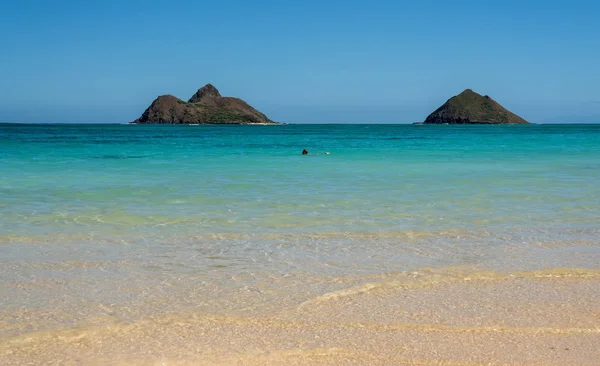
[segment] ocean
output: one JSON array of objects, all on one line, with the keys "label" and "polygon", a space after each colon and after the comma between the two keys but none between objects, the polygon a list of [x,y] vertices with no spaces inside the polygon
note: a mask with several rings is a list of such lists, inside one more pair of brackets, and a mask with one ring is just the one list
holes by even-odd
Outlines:
[{"label": "ocean", "polygon": [[[530,338],[534,331],[543,333],[539,350],[531,340],[500,356],[491,356],[488,348],[464,350],[476,362],[520,362],[519,351],[543,363],[593,364],[600,341],[600,223],[600,124],[528,125],[316,125],[236,126],[0,124],[0,352],[11,364],[40,363],[160,364],[275,363],[400,364],[417,360],[436,362],[462,359],[451,346],[429,354],[421,345],[486,338],[486,326],[498,336]],[[560,358],[546,358],[546,336],[583,337],[575,343],[589,347]],[[403,333],[382,340],[391,332]]]}]

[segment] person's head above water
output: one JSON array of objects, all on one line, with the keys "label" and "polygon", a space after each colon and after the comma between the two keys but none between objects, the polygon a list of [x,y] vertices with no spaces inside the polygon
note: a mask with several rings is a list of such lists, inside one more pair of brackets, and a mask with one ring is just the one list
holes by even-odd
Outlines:
[{"label": "person's head above water", "polygon": [[303,149],[302,154],[303,155],[307,155],[308,154],[308,150],[307,149]]}]

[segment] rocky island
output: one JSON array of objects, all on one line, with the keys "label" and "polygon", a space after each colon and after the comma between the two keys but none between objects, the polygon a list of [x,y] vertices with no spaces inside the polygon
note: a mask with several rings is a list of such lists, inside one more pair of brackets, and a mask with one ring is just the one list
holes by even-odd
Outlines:
[{"label": "rocky island", "polygon": [[509,111],[487,95],[483,96],[470,89],[466,89],[465,91],[451,98],[444,104],[427,117],[425,121],[416,124],[530,124],[526,120]]},{"label": "rocky island", "polygon": [[201,88],[186,102],[172,95],[164,95],[157,97],[138,119],[131,123],[135,124],[276,124],[264,114],[258,111],[241,99],[230,97],[223,97],[213,85],[208,84]]}]

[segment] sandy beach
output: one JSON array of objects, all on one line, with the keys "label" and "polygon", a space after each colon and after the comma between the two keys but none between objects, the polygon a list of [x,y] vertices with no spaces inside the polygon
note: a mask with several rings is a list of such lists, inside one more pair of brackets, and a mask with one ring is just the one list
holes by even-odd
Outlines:
[{"label": "sandy beach", "polygon": [[[44,331],[3,338],[0,344],[0,354],[4,365],[51,364],[186,365],[437,365],[597,365],[600,357],[600,271],[563,269],[505,274],[486,272],[467,273],[457,268],[442,272],[432,271],[419,273],[390,275],[365,283],[313,297],[296,304],[289,297],[265,306],[249,306],[246,310],[224,311],[179,313],[127,322],[101,320],[102,324],[70,329]],[[253,293],[236,293],[232,302],[253,304]],[[276,291],[265,286],[261,291]]]}]

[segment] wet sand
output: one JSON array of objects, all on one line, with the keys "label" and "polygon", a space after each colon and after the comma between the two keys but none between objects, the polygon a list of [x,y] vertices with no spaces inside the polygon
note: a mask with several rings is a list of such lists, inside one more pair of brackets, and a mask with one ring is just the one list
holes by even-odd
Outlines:
[{"label": "wet sand", "polygon": [[[304,298],[282,296],[265,306],[254,305],[240,311],[242,303],[252,304],[261,295],[236,293],[231,299],[221,298],[224,306],[214,303],[210,308],[151,316],[132,321],[104,320],[88,326],[80,324],[72,328],[50,329],[5,336],[0,341],[0,357],[4,365],[48,364],[191,365],[479,365],[600,365],[600,271],[588,270],[554,269],[550,270],[507,274],[453,270],[391,274],[365,279],[330,292],[312,292]],[[10,323],[6,312],[2,317],[5,325]],[[228,307],[224,305],[229,300],[237,305]]]}]

